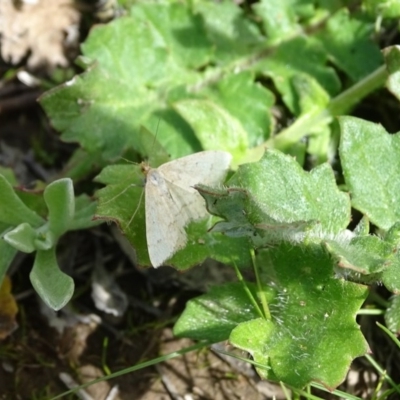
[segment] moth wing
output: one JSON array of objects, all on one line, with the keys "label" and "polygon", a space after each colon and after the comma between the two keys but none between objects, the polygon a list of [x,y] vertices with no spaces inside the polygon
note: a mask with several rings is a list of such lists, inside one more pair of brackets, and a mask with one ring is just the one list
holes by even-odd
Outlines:
[{"label": "moth wing", "polygon": [[171,195],[169,186],[160,173],[156,170],[153,170],[148,173],[145,189],[145,207],[146,229],[146,236],[150,260],[153,267],[159,267],[175,253],[186,244],[185,220],[182,216],[182,208],[180,203]]},{"label": "moth wing", "polygon": [[204,200],[193,186],[200,183],[211,186],[219,184],[223,181],[226,176],[232,157],[229,153],[222,151],[204,151],[177,159],[162,165],[157,169],[162,175],[167,183],[171,193],[174,195],[184,208],[185,225],[191,220],[199,219],[207,215]]},{"label": "moth wing", "polygon": [[157,267],[161,265],[186,244],[187,238],[185,227],[189,221],[198,219],[207,216],[204,200],[192,186],[201,183],[211,186],[220,183],[225,178],[231,159],[231,154],[221,151],[204,151],[166,163],[155,169],[150,169],[147,174],[145,190],[146,235],[150,260],[153,266]]}]

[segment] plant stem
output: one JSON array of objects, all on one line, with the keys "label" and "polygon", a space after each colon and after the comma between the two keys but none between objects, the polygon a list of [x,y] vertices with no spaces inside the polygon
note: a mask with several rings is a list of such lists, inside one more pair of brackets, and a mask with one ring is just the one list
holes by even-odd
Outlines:
[{"label": "plant stem", "polygon": [[266,148],[277,148],[283,151],[287,150],[294,144],[309,134],[314,134],[333,121],[335,117],[345,114],[361,101],[365,97],[376,90],[384,86],[388,75],[385,64],[331,100],[326,109],[301,115],[298,118],[293,124],[284,129],[276,136],[272,137],[262,144],[250,150],[243,162],[253,162],[259,160],[262,156]]},{"label": "plant stem", "polygon": [[361,100],[374,91],[384,86],[388,75],[386,68],[386,65],[383,65],[348,89],[333,99],[331,101],[327,109],[333,117],[347,113],[351,108],[360,103]]},{"label": "plant stem", "polygon": [[370,355],[366,354],[364,356],[370,363],[390,384],[398,393],[400,393],[400,389],[393,380],[387,373]]},{"label": "plant stem", "polygon": [[233,263],[238,279],[241,283],[253,306],[261,318],[266,318],[254,297],[243,278],[243,277],[239,269],[235,263]]},{"label": "plant stem", "polygon": [[255,273],[258,292],[263,309],[265,317],[268,321],[272,319],[265,293],[262,288],[262,286],[256,261],[256,259],[254,249],[251,249],[251,255],[253,266]]}]

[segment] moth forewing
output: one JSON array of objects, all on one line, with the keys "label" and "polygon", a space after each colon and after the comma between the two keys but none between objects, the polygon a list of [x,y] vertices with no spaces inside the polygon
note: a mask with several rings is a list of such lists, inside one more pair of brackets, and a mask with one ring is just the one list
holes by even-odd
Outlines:
[{"label": "moth forewing", "polygon": [[[220,183],[226,176],[232,157],[229,153],[222,151],[204,151],[177,159],[162,165],[156,169],[163,174],[164,178],[175,185],[187,190],[197,184],[211,185]],[[193,190],[193,193],[198,191]]]},{"label": "moth forewing", "polygon": [[174,201],[171,201],[170,194],[165,181],[161,178],[155,169],[150,175],[146,183],[145,194],[146,236],[149,255],[151,263],[154,267],[160,266],[165,260],[169,258],[178,250],[186,244],[186,236],[184,227],[179,216],[181,209]]},{"label": "moth forewing", "polygon": [[200,182],[210,186],[220,184],[227,174],[231,158],[231,154],[221,151],[204,151],[175,160],[162,165],[156,169],[143,166],[142,170],[146,175],[145,198],[146,228],[146,235],[150,260],[154,267],[160,266],[186,245],[187,241],[185,226],[191,221],[204,218],[208,215],[204,200],[193,187]]}]

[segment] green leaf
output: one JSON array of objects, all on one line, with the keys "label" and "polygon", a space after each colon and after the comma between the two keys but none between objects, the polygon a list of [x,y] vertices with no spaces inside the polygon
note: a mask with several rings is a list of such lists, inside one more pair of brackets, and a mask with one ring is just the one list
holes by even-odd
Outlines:
[{"label": "green leaf", "polygon": [[307,222],[303,221],[289,222],[281,222],[273,219],[260,208],[259,204],[246,190],[237,188],[217,189],[207,187],[203,185],[196,185],[195,187],[206,201],[207,209],[211,214],[216,215],[224,219],[224,221],[218,221],[209,232],[221,232],[230,237],[247,237],[256,247],[279,243],[284,240],[292,242],[296,242],[304,239],[306,232],[311,230],[312,226],[316,225],[315,221]]},{"label": "green leaf", "polygon": [[[211,287],[208,293],[191,300],[187,303],[184,311],[178,320],[174,327],[174,335],[189,338],[196,340],[208,340],[214,342],[218,342],[228,339],[231,332],[237,325],[243,322],[254,319],[259,317],[241,283],[230,283],[215,287]],[[257,298],[256,289],[255,284],[247,284],[254,297]],[[273,289],[266,288],[266,295],[268,300],[271,300],[274,292]]]},{"label": "green leaf", "polygon": [[248,72],[242,72],[240,73],[227,75],[209,90],[203,91],[208,95],[238,120],[246,131],[249,142],[249,146],[252,147],[260,144],[270,136],[274,128],[274,124],[271,107],[274,105],[274,98],[273,94],[258,83],[254,82],[254,77],[252,73]]},{"label": "green leaf", "polygon": [[28,208],[35,212],[44,219],[48,211],[47,207],[44,201],[43,192],[46,186],[45,182],[37,181],[34,187],[30,189],[25,188],[15,187],[14,190],[16,194]]},{"label": "green leaf", "polygon": [[397,250],[390,263],[386,269],[382,272],[381,276],[381,280],[385,287],[391,292],[395,294],[400,294],[400,257]]},{"label": "green leaf", "polygon": [[232,344],[251,353],[255,362],[263,364],[265,368],[257,368],[261,377],[280,381],[300,388],[314,380],[331,389],[340,384],[344,379],[352,359],[367,352],[368,346],[355,321],[355,316],[367,295],[367,287],[333,278],[333,263],[329,255],[319,246],[306,247],[302,246],[283,245],[263,252],[258,257],[257,262],[261,269],[263,293],[258,293],[254,284],[246,283],[253,297],[259,301],[264,294],[272,316],[270,321],[262,320],[249,298],[242,284],[236,283],[213,288],[209,293],[189,301],[185,310],[174,327],[174,333],[179,336],[216,341],[226,340],[227,336]]},{"label": "green leaf", "polygon": [[87,195],[81,195],[75,198],[75,212],[72,220],[69,224],[69,230],[76,230],[87,229],[98,225],[102,222],[93,220],[96,211],[97,203],[91,200]]},{"label": "green leaf", "polygon": [[207,100],[184,100],[174,104],[174,107],[177,111],[191,126],[204,149],[209,150],[217,150],[222,149],[226,150],[232,154],[233,158],[237,161],[243,157],[248,147],[248,143],[247,134],[240,122],[232,115],[216,104]]},{"label": "green leaf", "polygon": [[3,175],[0,175],[0,191],[1,195],[0,210],[0,221],[6,223],[10,225],[18,225],[25,222],[37,227],[39,225],[43,224],[44,220],[35,212],[28,208],[20,199],[15,193],[12,187]]},{"label": "green leaf", "polygon": [[400,257],[399,253],[400,245],[400,221],[391,227],[386,233],[384,237],[385,242],[389,244],[391,247],[392,256],[389,263],[387,263],[387,267],[382,273],[380,278],[383,283],[388,290],[396,294],[400,294]]},{"label": "green leaf", "polygon": [[114,221],[124,233],[130,242],[135,248],[140,265],[150,265],[147,249],[145,225],[144,192],[144,176],[139,166],[131,165],[112,165],[103,169],[101,173],[97,176],[95,180],[107,185],[105,188],[99,190],[96,194],[98,201],[95,218]]},{"label": "green leaf", "polygon": [[[152,29],[159,34],[159,40],[162,39],[166,47],[169,51],[169,58],[175,57],[175,62],[183,64],[184,67],[191,68],[199,68],[206,64],[210,59],[213,52],[213,48],[211,43],[208,39],[203,25],[203,21],[200,15],[190,13],[189,10],[178,3],[164,4],[160,4],[156,7],[152,4],[141,3],[139,7],[131,7],[131,14],[135,21],[140,25],[151,25]],[[163,69],[163,74],[167,75]]]},{"label": "green leaf", "polygon": [[393,46],[384,50],[384,54],[387,70],[389,74],[386,84],[389,91],[398,99],[400,99],[400,50],[397,46]]},{"label": "green leaf", "polygon": [[274,43],[283,41],[288,38],[300,33],[301,29],[297,22],[295,13],[291,3],[291,1],[273,0],[262,0],[253,6],[254,9],[262,21],[265,32],[270,42]]},{"label": "green leaf", "polygon": [[389,135],[381,125],[376,124],[352,117],[343,117],[339,119],[341,131],[340,153],[344,176],[352,197],[352,206],[367,216],[369,220],[382,229],[387,230],[400,219],[400,134]]},{"label": "green leaf", "polygon": [[340,82],[336,74],[332,68],[327,65],[328,59],[326,54],[318,43],[309,40],[303,37],[298,37],[280,44],[276,51],[268,57],[263,59],[253,67],[257,72],[272,79],[275,85],[282,96],[282,99],[287,106],[295,115],[299,115],[301,111],[307,110],[311,105],[311,111],[322,110],[326,107],[326,98],[328,93],[331,97],[338,93],[340,88]]},{"label": "green leaf", "polygon": [[89,175],[93,175],[94,171],[97,171],[110,163],[102,157],[100,153],[96,153],[90,154],[82,148],[77,148],[70,157],[63,169],[63,176],[71,178],[75,183],[84,179]]},{"label": "green leaf", "polygon": [[[222,232],[232,237],[247,237],[256,238],[258,234],[254,225],[258,222],[263,219],[260,215],[267,218],[262,212],[256,203],[245,189],[235,188],[225,188],[227,189],[212,188],[202,185],[196,185],[195,187],[206,201],[206,205],[208,212],[224,219],[226,221],[219,221],[213,226],[212,231],[218,232]],[[249,212],[249,210],[256,210],[256,212]]]},{"label": "green leaf", "polygon": [[211,222],[210,218],[204,220],[192,222],[186,228],[188,240],[186,247],[180,250],[169,260],[168,264],[174,266],[180,270],[190,268],[203,262],[208,258],[211,258],[222,263],[229,264],[235,263],[239,267],[247,266],[250,262],[250,245],[249,241],[238,238],[232,238],[210,230]]},{"label": "green leaf", "polygon": [[391,244],[396,250],[400,248],[400,222],[397,222],[387,231],[384,237],[385,241]]},{"label": "green leaf", "polygon": [[353,81],[357,81],[364,77],[379,67],[382,63],[382,56],[378,47],[370,38],[373,30],[373,23],[360,15],[356,17],[352,17],[347,9],[341,9],[328,20],[325,29],[317,35],[318,39],[324,47],[332,62],[345,72]]},{"label": "green leaf", "polygon": [[[159,121],[158,119],[156,129],[154,132],[141,125],[139,136],[138,151],[146,157],[149,165],[152,165],[157,167],[162,164],[170,161],[170,156],[164,147],[160,143],[157,139],[157,133],[159,130],[160,119]],[[165,124],[163,124],[162,129],[163,133],[166,129]]]},{"label": "green leaf", "polygon": [[2,282],[7,271],[7,270],[15,256],[17,252],[17,250],[11,246],[5,241],[1,238],[0,239],[0,286]]},{"label": "green leaf", "polygon": [[224,1],[220,3],[200,1],[194,4],[194,11],[202,15],[206,29],[206,35],[215,48],[213,60],[217,65],[228,65],[232,62],[245,55],[248,55],[250,50],[254,50],[261,47],[265,40],[255,23],[249,19],[245,18],[243,10],[236,4],[230,1]]},{"label": "green leaf", "polygon": [[48,229],[56,240],[64,233],[68,230],[75,213],[75,207],[74,190],[72,180],[69,178],[63,178],[53,182],[47,186],[44,192],[44,199],[49,210],[48,219]]},{"label": "green leaf", "polygon": [[[354,237],[347,241],[343,237],[339,237],[335,240],[326,240],[325,243],[327,249],[337,261],[338,268],[349,269],[357,273],[365,275],[378,273],[389,267],[393,262],[393,246],[389,243],[375,236],[368,236]],[[346,276],[346,271],[343,271],[343,276]]]},{"label": "green leaf", "polygon": [[273,380],[277,380],[276,376],[274,375],[270,364],[269,353],[265,351],[265,343],[269,341],[269,339],[276,331],[276,326],[271,320],[267,320],[262,318],[259,318],[240,323],[237,327],[233,329],[229,339],[232,344],[241,349],[250,353],[255,361],[263,366],[263,376],[268,376],[268,379]]},{"label": "green leaf", "polygon": [[400,0],[363,0],[363,5],[367,11],[376,16],[380,16],[384,18],[396,18],[400,17]]},{"label": "green leaf", "polygon": [[20,251],[27,253],[31,253],[35,251],[36,247],[35,243],[38,235],[36,230],[28,223],[22,223],[12,230],[11,230],[4,235],[3,238],[9,245]]},{"label": "green leaf", "polygon": [[325,233],[338,233],[345,229],[350,220],[350,204],[348,196],[338,190],[332,170],[328,164],[324,164],[306,173],[294,159],[275,150],[267,150],[260,162],[242,165],[228,183],[228,187],[234,187],[245,188],[257,204],[259,209],[272,220],[284,223],[318,221],[320,230]]},{"label": "green leaf", "polygon": [[389,306],[386,311],[384,316],[386,325],[388,329],[395,333],[399,333],[400,331],[400,297],[399,295],[395,295],[390,298],[389,302]]},{"label": "green leaf", "polygon": [[[116,82],[129,82],[131,89],[163,85],[172,80],[191,80],[189,71],[182,66],[192,55],[185,54],[182,50],[188,47],[187,38],[185,46],[182,42],[182,35],[185,29],[191,31],[191,35],[203,36],[203,39],[199,42],[200,58],[204,59],[204,49],[207,55],[209,46],[203,32],[201,23],[193,23],[197,19],[192,19],[186,8],[181,5],[151,4],[141,3],[131,9],[131,15],[123,17],[109,24],[97,27],[82,46],[83,54],[90,59],[101,61],[102,70],[112,71]],[[178,25],[175,35],[170,31],[172,17],[174,26]],[[199,59],[195,57],[197,64]]]},{"label": "green leaf", "polygon": [[[161,119],[157,140],[166,148],[172,159],[201,150],[204,143],[205,149],[216,148],[200,129],[201,137],[197,138],[190,125],[192,120],[186,121],[172,108],[174,103],[196,97],[204,97],[204,101],[211,101],[212,109],[220,107],[212,102],[206,88],[213,81],[210,77],[211,72],[200,70],[211,61],[214,47],[208,39],[201,15],[182,3],[138,3],[131,9],[131,14],[91,31],[89,37],[82,46],[84,57],[97,62],[83,74],[42,96],[41,103],[49,115],[54,126],[63,133],[63,140],[77,142],[90,154],[94,154],[105,160],[115,159],[127,148],[132,148],[140,153],[142,149],[140,130],[142,124],[152,131]],[[238,140],[232,132],[229,137],[239,146],[234,152],[242,154],[247,147],[247,134]],[[244,130],[235,119],[233,110],[222,108],[218,113],[235,122],[234,126]],[[219,149],[233,148],[228,141],[218,143]],[[258,119],[263,121],[270,113],[258,114]],[[258,89],[259,99],[261,94],[267,91]],[[238,24],[232,20],[235,30]],[[217,76],[222,71],[216,71]],[[240,10],[236,5],[234,9]]]},{"label": "green leaf", "polygon": [[310,156],[310,160],[313,167],[314,167],[330,160],[333,158],[336,151],[337,143],[335,143],[335,139],[332,139],[332,133],[328,125],[318,127],[320,130],[313,135],[309,137],[308,141],[307,152]]},{"label": "green leaf", "polygon": [[[242,328],[240,324],[232,333],[230,340],[232,344],[251,352],[256,362],[264,362],[267,356],[272,373],[264,369],[258,369],[260,376],[266,378],[273,378],[299,388],[303,387],[312,381],[319,381],[326,387],[333,389],[344,380],[352,359],[368,352],[368,346],[355,321],[356,314],[367,295],[367,287],[332,278],[333,266],[329,255],[320,246],[300,247],[283,245],[276,249],[264,250],[258,258],[258,264],[262,270],[264,282],[268,282],[277,292],[275,305],[270,305],[274,329],[269,328],[267,337],[260,343],[255,342],[252,348],[246,342],[246,334],[248,327]],[[259,361],[256,356],[262,354]]]},{"label": "green leaf", "polygon": [[45,303],[54,310],[60,310],[72,297],[74,290],[74,283],[71,277],[70,277],[61,271],[58,266],[55,253],[55,248],[45,251],[37,251],[33,268],[30,274],[30,279],[33,286],[36,291]]},{"label": "green leaf", "polygon": [[[105,159],[116,158],[129,144],[133,147],[139,127],[154,109],[156,104],[156,94],[142,86],[133,87],[130,81],[123,80],[124,75],[120,76],[112,74],[107,70],[98,65],[81,76],[76,76],[69,82],[46,93],[41,97],[40,102],[50,117],[55,128],[63,132],[62,139],[69,142],[79,142],[84,149],[90,153],[102,153]],[[104,37],[104,47],[111,46]],[[132,35],[138,34],[133,29]]]},{"label": "green leaf", "polygon": [[[366,236],[369,234],[370,230],[370,225],[369,221],[367,217],[363,216],[357,225],[354,229],[354,234],[360,236]],[[385,240],[390,242],[394,239],[392,238],[386,238],[385,236]]]},{"label": "green leaf", "polygon": [[43,222],[40,227],[33,227],[28,223],[22,223],[13,229],[8,231],[4,236],[4,240],[12,246],[22,252],[30,253],[36,250],[48,250],[56,245],[58,238],[68,230],[87,228],[99,224],[99,222],[91,221],[94,215],[95,203],[90,202],[89,198],[82,196],[76,200],[79,208],[78,213],[75,214],[75,203],[74,192],[72,182],[70,178],[63,178],[53,182],[46,187],[43,194],[44,201],[48,208],[48,223]]},{"label": "green leaf", "polygon": [[[297,96],[298,112],[300,114],[313,113],[317,114],[326,108],[328,104],[330,99],[329,95],[319,84],[316,80],[304,74],[299,74],[294,76],[291,80],[291,84]],[[318,131],[322,129],[322,127],[318,127]]]},{"label": "green leaf", "polygon": [[[140,127],[147,122],[154,111],[165,109],[165,96],[157,91],[169,82],[177,79],[180,84],[192,82],[195,75],[183,66],[184,62],[176,58],[183,54],[172,53],[168,43],[171,37],[171,32],[166,39],[162,33],[169,29],[168,20],[164,21],[165,27],[160,26],[156,29],[151,19],[143,20],[144,16],[154,17],[159,11],[164,13],[165,5],[141,5],[135,7],[141,16],[140,20],[127,16],[93,30],[83,45],[83,55],[99,63],[84,74],[76,77],[62,86],[46,93],[41,99],[42,105],[50,115],[54,126],[63,132],[63,139],[69,141],[77,141],[90,153],[101,152],[106,159],[117,157],[128,146],[136,148]],[[189,24],[188,11],[180,4],[182,19],[184,13]],[[161,130],[159,139],[162,143],[163,135]],[[187,26],[193,32],[194,26]],[[149,7],[155,8],[151,13]],[[179,137],[175,131],[175,138]]]},{"label": "green leaf", "polygon": [[16,179],[14,171],[10,168],[5,168],[7,167],[0,166],[0,175],[2,175],[12,186],[16,186],[18,183],[17,179]]}]

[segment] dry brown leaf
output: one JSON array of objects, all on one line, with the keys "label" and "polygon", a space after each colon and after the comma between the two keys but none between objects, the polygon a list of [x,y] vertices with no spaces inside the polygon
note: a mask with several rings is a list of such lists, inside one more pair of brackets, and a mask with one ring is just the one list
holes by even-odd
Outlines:
[{"label": "dry brown leaf", "polygon": [[91,318],[91,314],[85,318],[87,321],[82,321],[75,324],[67,328],[63,333],[60,343],[60,352],[63,356],[68,358],[72,364],[79,364],[79,359],[82,354],[87,346],[87,340],[90,335],[95,331],[99,323],[99,319],[95,318]]},{"label": "dry brown leaf", "polygon": [[18,309],[16,302],[11,292],[11,282],[8,276],[5,276],[1,286],[0,287],[0,340],[4,339],[9,335],[17,328],[17,324],[15,319]]},{"label": "dry brown leaf", "polygon": [[65,55],[65,48],[77,47],[78,43],[80,14],[73,6],[73,0],[29,0],[22,1],[20,7],[15,7],[13,0],[0,0],[0,22],[1,44],[1,55],[4,60],[13,64],[19,63],[28,54],[27,64],[29,68],[45,67],[51,69],[57,66],[68,66],[68,61]]}]

